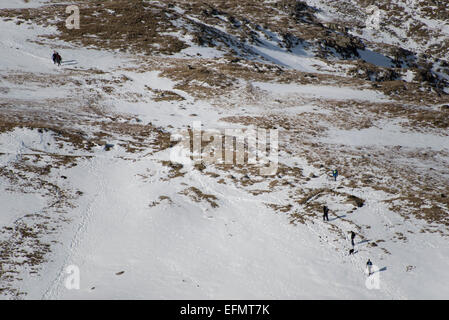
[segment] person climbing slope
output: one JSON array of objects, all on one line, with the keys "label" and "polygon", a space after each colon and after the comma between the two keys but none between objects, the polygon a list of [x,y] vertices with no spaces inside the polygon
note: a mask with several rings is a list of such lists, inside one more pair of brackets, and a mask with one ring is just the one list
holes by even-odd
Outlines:
[{"label": "person climbing slope", "polygon": [[366,264],[368,272],[368,276],[371,276],[372,272],[373,274],[372,269],[372,265],[373,265],[371,261],[370,260],[369,258]]},{"label": "person climbing slope", "polygon": [[356,236],[355,232],[353,231],[351,231],[351,243],[353,250],[354,248],[354,240]]},{"label": "person climbing slope", "polygon": [[61,58],[60,54],[56,51],[55,50],[52,56],[52,59],[54,63],[54,64],[58,64],[58,66],[60,66],[62,61],[62,56]]},{"label": "person climbing slope", "polygon": [[354,245],[355,247],[354,240],[356,235],[355,232],[351,231],[349,234],[351,242],[351,244],[352,248],[349,251],[349,255],[354,254],[355,252],[355,250]]},{"label": "person climbing slope", "polygon": [[323,221],[329,221],[328,215],[329,209],[327,206],[323,206]]},{"label": "person climbing slope", "polygon": [[334,181],[338,180],[337,179],[338,174],[338,170],[336,169],[335,168],[332,172],[333,178],[334,176]]},{"label": "person climbing slope", "polygon": [[55,50],[52,55],[52,60],[55,65],[56,62],[57,53]]},{"label": "person climbing slope", "polygon": [[61,65],[62,59],[61,55],[58,53],[57,52],[57,56],[56,61],[59,67]]}]

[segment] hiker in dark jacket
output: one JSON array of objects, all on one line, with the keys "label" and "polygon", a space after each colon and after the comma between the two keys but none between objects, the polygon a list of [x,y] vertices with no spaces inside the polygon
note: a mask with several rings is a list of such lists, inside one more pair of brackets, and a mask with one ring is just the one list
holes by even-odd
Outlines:
[{"label": "hiker in dark jacket", "polygon": [[62,58],[58,52],[54,51],[53,56],[52,54],[52,59],[54,63],[54,64],[58,64],[58,66],[60,66],[62,59]]},{"label": "hiker in dark jacket", "polygon": [[329,221],[328,215],[329,209],[327,206],[323,206],[323,221]]},{"label": "hiker in dark jacket", "polygon": [[366,265],[367,265],[368,272],[368,276],[371,276],[372,272],[372,262],[370,260],[369,258]]},{"label": "hiker in dark jacket", "polygon": [[351,231],[351,243],[353,249],[354,247],[354,240],[356,235],[355,232]]},{"label": "hiker in dark jacket", "polygon": [[332,172],[333,178],[334,176],[334,181],[338,180],[337,179],[338,174],[338,170],[336,169],[335,168]]}]

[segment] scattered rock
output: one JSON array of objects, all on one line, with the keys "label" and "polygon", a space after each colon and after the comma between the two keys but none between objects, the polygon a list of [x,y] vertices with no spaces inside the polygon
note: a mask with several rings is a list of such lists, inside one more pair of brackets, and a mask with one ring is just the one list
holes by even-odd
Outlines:
[{"label": "scattered rock", "polygon": [[406,266],[406,272],[414,271],[413,270],[417,267],[411,265],[407,265],[409,266]]},{"label": "scattered rock", "polygon": [[206,169],[206,167],[204,163],[202,162],[200,163],[194,165],[194,166],[197,170],[202,171],[205,169]]},{"label": "scattered rock", "polygon": [[109,151],[115,146],[112,144],[106,144],[104,148],[105,151]]},{"label": "scattered rock", "polygon": [[351,202],[356,206],[360,208],[361,206],[362,208],[364,204],[364,200],[353,195],[349,195],[348,198],[349,201]]}]

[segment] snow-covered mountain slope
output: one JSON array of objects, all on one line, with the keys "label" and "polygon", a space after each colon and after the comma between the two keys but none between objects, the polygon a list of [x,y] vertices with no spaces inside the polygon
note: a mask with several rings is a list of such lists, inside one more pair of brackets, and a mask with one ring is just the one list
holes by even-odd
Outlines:
[{"label": "snow-covered mountain slope", "polygon": [[[420,46],[398,45],[385,34],[395,25],[385,25],[376,38],[357,29],[358,16],[339,2],[301,1],[177,1],[172,3],[134,0],[100,1],[69,1],[81,7],[81,29],[68,31],[64,26],[67,1],[0,1],[0,231],[0,296],[5,299],[315,299],[448,299],[449,228],[449,101],[443,56]],[[277,129],[279,141],[278,166],[274,175],[263,175],[255,164],[195,163],[177,152],[187,151],[171,137],[190,136],[200,120],[202,136],[228,129]],[[74,266],[80,273],[80,288],[68,290],[67,283]],[[64,60],[59,68],[50,61],[53,50],[59,50]],[[374,276],[367,277],[364,266],[369,258],[377,268]],[[355,254],[350,255],[349,231],[356,231]],[[412,19],[426,19],[428,27],[441,21],[423,14]],[[416,51],[401,57],[391,55],[392,49]],[[330,207],[329,221],[323,222],[322,205]],[[367,1],[344,1],[357,9]],[[330,173],[334,168],[340,171],[336,182]],[[421,1],[412,3],[427,12]],[[211,145],[207,138],[202,147]]]}]

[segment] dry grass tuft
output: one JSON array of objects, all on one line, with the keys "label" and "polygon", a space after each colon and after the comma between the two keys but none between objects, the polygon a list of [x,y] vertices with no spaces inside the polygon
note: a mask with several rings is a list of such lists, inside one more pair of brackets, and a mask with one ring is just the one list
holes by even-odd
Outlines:
[{"label": "dry grass tuft", "polygon": [[179,193],[185,195],[186,195],[194,201],[197,202],[205,201],[209,203],[210,204],[212,208],[218,208],[219,206],[216,201],[219,199],[215,196],[210,194],[206,194],[202,192],[202,191],[195,187],[189,187]]}]

